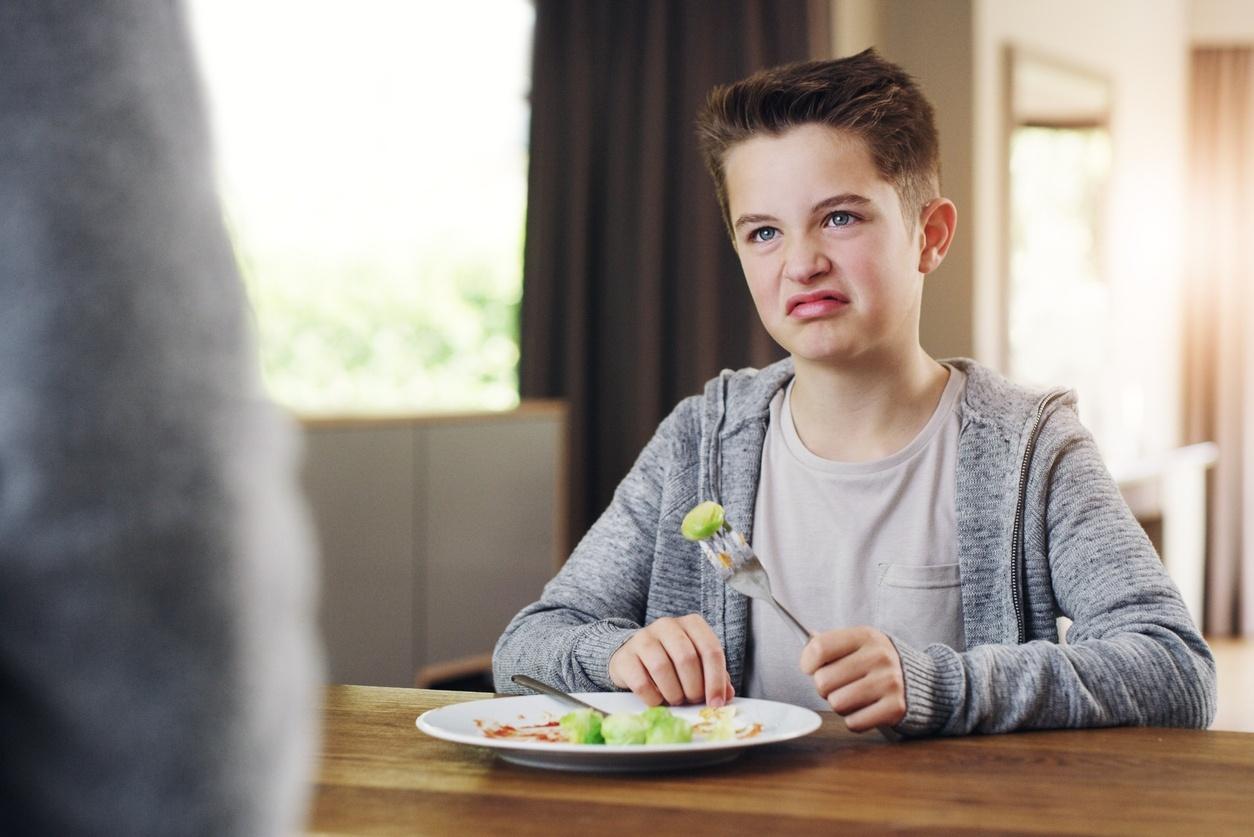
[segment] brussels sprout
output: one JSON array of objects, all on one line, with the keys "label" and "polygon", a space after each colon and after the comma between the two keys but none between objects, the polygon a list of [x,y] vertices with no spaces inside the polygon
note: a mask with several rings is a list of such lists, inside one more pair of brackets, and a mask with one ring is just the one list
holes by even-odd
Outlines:
[{"label": "brussels sprout", "polygon": [[588,709],[574,710],[560,718],[560,727],[569,742],[580,744],[600,744],[605,743],[602,733],[602,716],[598,713]]},{"label": "brussels sprout", "polygon": [[700,541],[715,535],[724,525],[724,510],[722,506],[712,501],[706,501],[697,505],[687,513],[681,525],[681,533],[687,540]]},{"label": "brussels sprout", "polygon": [[689,743],[692,739],[692,725],[681,717],[672,715],[668,712],[665,717],[657,717],[650,724],[646,735],[645,744],[664,744]]},{"label": "brussels sprout", "polygon": [[645,743],[648,724],[642,714],[630,713],[612,713],[601,722],[601,733],[607,745],[636,745]]},{"label": "brussels sprout", "polygon": [[[604,717],[591,710],[577,710],[564,715],[559,722],[564,737],[571,743],[586,744],[629,745],[689,743],[693,738],[693,727],[687,720],[675,715],[666,706],[656,706],[637,713],[615,713]],[[718,737],[733,737],[729,715],[726,736],[719,734],[723,732],[720,725],[714,730]]]},{"label": "brussels sprout", "polygon": [[647,724],[651,724],[663,718],[671,717],[672,713],[669,708],[663,705],[648,708],[639,713]]}]

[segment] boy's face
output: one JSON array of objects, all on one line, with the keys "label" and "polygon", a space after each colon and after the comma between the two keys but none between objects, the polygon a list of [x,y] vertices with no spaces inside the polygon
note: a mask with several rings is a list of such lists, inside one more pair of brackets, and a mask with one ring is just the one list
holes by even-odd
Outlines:
[{"label": "boy's face", "polygon": [[828,364],[893,359],[917,348],[922,285],[921,255],[927,248],[924,230],[917,224],[907,226],[896,189],[879,175],[862,138],[821,125],[802,125],[777,136],[760,135],[733,146],[727,154],[724,167],[736,249],[758,312],[767,332],[797,360]]}]

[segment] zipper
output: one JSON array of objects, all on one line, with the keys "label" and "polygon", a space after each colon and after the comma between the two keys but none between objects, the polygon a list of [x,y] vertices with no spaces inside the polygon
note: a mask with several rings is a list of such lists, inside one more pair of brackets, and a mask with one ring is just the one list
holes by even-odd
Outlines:
[{"label": "zipper", "polygon": [[720,504],[723,503],[721,477],[721,434],[726,415],[726,391],[728,370],[722,370],[718,377],[718,413],[710,437],[710,441],[707,451],[707,480],[708,498]]},{"label": "zipper", "polygon": [[1065,388],[1049,392],[1038,402],[1034,422],[1028,437],[1020,470],[1016,506],[1013,524],[1011,551],[1012,579],[1012,600],[1017,628],[1017,643],[1024,644],[1026,637],[1026,627],[1022,601],[1024,596],[1023,589],[1026,570],[1026,550],[1024,542],[1023,521],[1025,511],[1028,471],[1045,412],[1053,401],[1069,392]]}]

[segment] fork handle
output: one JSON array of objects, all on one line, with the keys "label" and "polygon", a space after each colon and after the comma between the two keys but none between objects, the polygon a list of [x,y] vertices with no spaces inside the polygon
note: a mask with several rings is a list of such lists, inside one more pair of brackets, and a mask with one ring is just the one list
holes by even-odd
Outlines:
[{"label": "fork handle", "polygon": [[772,595],[770,601],[780,615],[800,633],[803,639],[803,642],[807,642],[816,635],[815,633],[806,628],[786,607]]}]

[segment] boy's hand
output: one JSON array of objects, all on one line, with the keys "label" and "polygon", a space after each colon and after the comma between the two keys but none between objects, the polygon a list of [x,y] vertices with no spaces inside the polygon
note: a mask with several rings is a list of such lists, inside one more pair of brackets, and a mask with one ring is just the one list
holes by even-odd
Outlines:
[{"label": "boy's hand", "polygon": [[858,732],[899,723],[906,715],[905,685],[899,654],[890,639],[879,630],[868,626],[823,632],[813,637],[803,650],[800,663],[801,670],[812,677],[819,693],[837,713],[843,716],[849,729]]},{"label": "boy's hand", "polygon": [[664,702],[672,705],[705,702],[714,707],[722,706],[734,696],[721,645],[708,623],[697,613],[677,618],[660,618],[639,630],[612,655],[608,669],[611,681],[620,688],[628,688],[651,707]]}]

